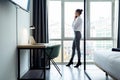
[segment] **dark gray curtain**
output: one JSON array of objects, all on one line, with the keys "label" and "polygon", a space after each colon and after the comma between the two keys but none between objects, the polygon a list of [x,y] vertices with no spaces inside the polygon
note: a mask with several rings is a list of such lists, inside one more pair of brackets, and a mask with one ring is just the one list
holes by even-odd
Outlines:
[{"label": "dark gray curtain", "polygon": [[[33,0],[33,26],[35,26],[35,30],[33,31],[33,35],[37,43],[48,43],[48,15],[46,14],[48,14],[47,10],[48,12],[47,5],[47,0]],[[39,50],[34,50],[33,53],[34,51],[33,58],[33,67],[35,68],[41,66],[41,65],[43,61],[42,62],[43,58],[43,51]],[[39,54],[40,53],[42,54]]]},{"label": "dark gray curtain", "polygon": [[47,15],[48,17],[47,12],[47,0],[33,0],[33,25],[35,26],[35,30],[33,34],[36,41],[36,42],[40,43],[44,43],[48,42],[48,19]]},{"label": "dark gray curtain", "polygon": [[120,48],[120,0],[119,2],[119,14],[118,18],[119,16],[118,25],[118,37],[117,44],[117,48]]}]

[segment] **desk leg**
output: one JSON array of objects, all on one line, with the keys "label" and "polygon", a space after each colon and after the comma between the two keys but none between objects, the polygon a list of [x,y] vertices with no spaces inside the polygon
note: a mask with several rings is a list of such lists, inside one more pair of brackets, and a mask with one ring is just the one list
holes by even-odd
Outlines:
[{"label": "desk leg", "polygon": [[18,80],[20,80],[20,49],[18,49]]},{"label": "desk leg", "polygon": [[49,68],[48,68],[49,70],[51,66],[50,65],[50,59],[49,62]]},{"label": "desk leg", "polygon": [[44,50],[44,80],[46,80],[46,60],[45,49]]},{"label": "desk leg", "polygon": [[31,56],[32,58],[31,53],[32,55],[31,51],[32,52],[30,48],[30,58],[29,56],[30,60],[30,70],[32,68],[31,65],[32,67],[32,63]]}]

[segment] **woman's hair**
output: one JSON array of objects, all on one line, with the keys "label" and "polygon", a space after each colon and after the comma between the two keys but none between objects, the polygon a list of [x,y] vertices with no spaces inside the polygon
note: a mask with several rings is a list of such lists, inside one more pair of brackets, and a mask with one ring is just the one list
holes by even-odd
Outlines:
[{"label": "woman's hair", "polygon": [[82,14],[82,11],[84,10],[80,9],[76,9],[76,11],[77,13]]}]

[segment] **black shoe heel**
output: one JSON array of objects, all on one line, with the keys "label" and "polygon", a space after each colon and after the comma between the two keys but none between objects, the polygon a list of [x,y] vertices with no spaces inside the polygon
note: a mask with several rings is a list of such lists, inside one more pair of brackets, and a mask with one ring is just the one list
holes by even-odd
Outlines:
[{"label": "black shoe heel", "polygon": [[72,63],[73,65],[73,62],[69,62],[66,66],[69,67]]},{"label": "black shoe heel", "polygon": [[76,64],[77,65],[73,67],[77,68],[83,63],[80,62]]}]

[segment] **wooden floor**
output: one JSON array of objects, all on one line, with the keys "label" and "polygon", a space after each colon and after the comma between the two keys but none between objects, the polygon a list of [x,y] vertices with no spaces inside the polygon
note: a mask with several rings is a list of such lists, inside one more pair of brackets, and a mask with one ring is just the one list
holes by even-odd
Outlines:
[{"label": "wooden floor", "polygon": [[[89,80],[84,73],[83,68],[83,66],[82,66],[78,68],[74,68],[73,66],[69,67],[67,67],[64,65],[57,65],[60,67],[62,75],[62,77],[61,77],[54,67],[55,66],[51,65],[51,69],[47,71],[47,72],[46,76],[47,80]],[[88,65],[87,68],[87,72],[90,76],[92,80],[106,80],[105,73],[98,68],[94,65]],[[113,79],[109,77],[109,80],[113,80]]]}]

